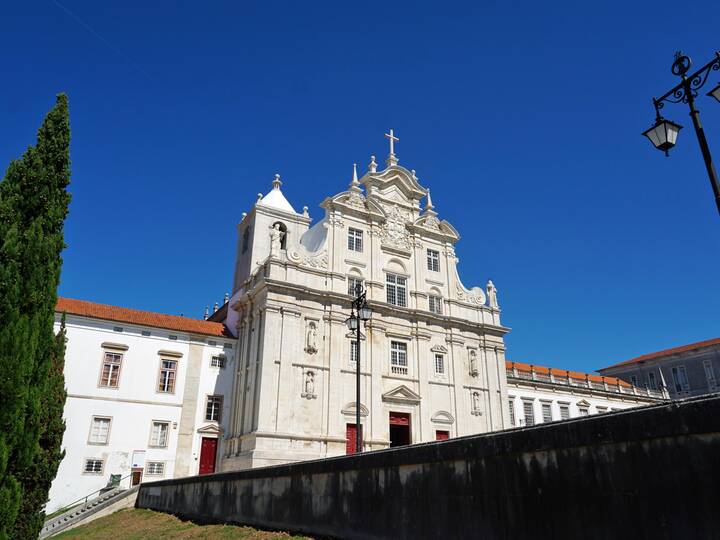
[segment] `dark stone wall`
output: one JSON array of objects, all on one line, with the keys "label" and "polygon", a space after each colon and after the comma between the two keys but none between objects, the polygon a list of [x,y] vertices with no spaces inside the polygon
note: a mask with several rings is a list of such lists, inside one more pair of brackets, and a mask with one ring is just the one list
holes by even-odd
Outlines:
[{"label": "dark stone wall", "polygon": [[501,539],[545,538],[560,539],[720,539],[720,394],[682,401],[514,430],[363,454],[266,468],[142,484],[136,506],[163,511],[201,522],[228,522],[342,538],[468,538]]}]

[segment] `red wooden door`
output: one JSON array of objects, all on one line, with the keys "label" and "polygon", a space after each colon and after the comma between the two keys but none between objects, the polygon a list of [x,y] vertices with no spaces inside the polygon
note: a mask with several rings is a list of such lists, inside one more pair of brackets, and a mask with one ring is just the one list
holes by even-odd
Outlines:
[{"label": "red wooden door", "polygon": [[207,474],[215,472],[217,447],[217,438],[208,438],[202,437],[199,470],[199,475]]},{"label": "red wooden door", "polygon": [[[356,440],[357,430],[355,424],[346,424],[346,454],[348,455],[356,453]],[[362,424],[360,427],[360,437],[362,442]]]},{"label": "red wooden door", "polygon": [[437,441],[448,440],[449,438],[449,431],[441,430],[436,430],[436,439]]},{"label": "red wooden door", "polygon": [[390,425],[395,425],[410,426],[410,414],[406,413],[390,412]]}]

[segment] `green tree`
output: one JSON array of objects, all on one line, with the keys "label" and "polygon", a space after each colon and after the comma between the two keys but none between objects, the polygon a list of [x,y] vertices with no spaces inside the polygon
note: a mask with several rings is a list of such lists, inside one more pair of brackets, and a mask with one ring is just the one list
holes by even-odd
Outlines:
[{"label": "green tree", "polygon": [[[53,359],[58,352],[57,339],[53,331],[55,306],[62,262],[61,253],[64,246],[63,228],[70,199],[67,189],[70,178],[69,142],[70,136],[67,96],[60,94],[38,132],[37,144],[28,148],[21,159],[11,163],[0,186],[0,330],[0,465],[0,540],[14,536],[14,524],[21,506],[23,494],[26,490],[33,499],[42,498],[37,492],[39,484],[28,472],[42,453],[53,459],[62,457],[57,452],[41,450],[40,441],[45,434],[55,440],[58,434],[44,431],[51,424],[56,427],[56,419],[48,416],[59,414],[54,406],[44,411],[42,397],[64,383],[50,376],[53,362],[64,363],[62,358]],[[64,399],[58,410],[61,416]]]}]

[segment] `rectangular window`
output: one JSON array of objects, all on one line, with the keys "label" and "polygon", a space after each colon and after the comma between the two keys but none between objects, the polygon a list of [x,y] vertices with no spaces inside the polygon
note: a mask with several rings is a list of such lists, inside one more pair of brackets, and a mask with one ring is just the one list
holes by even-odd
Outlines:
[{"label": "rectangular window", "polygon": [[99,444],[104,445],[108,443],[110,425],[112,420],[108,417],[100,417],[94,416],[92,420],[89,439],[88,443],[95,444]]},{"label": "rectangular window", "polygon": [[350,363],[354,365],[357,361],[358,357],[358,346],[357,341],[351,341],[350,344]]},{"label": "rectangular window", "polygon": [[357,286],[359,285],[362,287],[363,280],[360,278],[352,277],[348,277],[348,294],[353,297],[357,297]]},{"label": "rectangular window", "polygon": [[177,361],[171,360],[163,360],[161,362],[158,387],[158,392],[172,393],[174,392],[177,369]]},{"label": "rectangular window", "polygon": [[145,474],[150,475],[162,476],[164,473],[164,468],[165,462],[147,462],[145,472]]},{"label": "rectangular window", "polygon": [[523,401],[523,408],[525,424],[526,426],[530,426],[535,425],[534,411],[533,402],[529,401]]},{"label": "rectangular window", "polygon": [[349,228],[348,233],[348,249],[352,251],[361,252],[363,251],[363,232],[360,230],[352,228]]},{"label": "rectangular window", "polygon": [[436,430],[436,440],[439,441],[448,440],[450,435],[449,431],[445,430]]},{"label": "rectangular window", "polygon": [[586,406],[578,406],[579,414],[581,416],[588,416],[589,414],[589,408]]},{"label": "rectangular window", "polygon": [[435,373],[438,375],[443,375],[445,372],[444,360],[444,356],[441,354],[435,354]]},{"label": "rectangular window", "polygon": [[406,278],[395,274],[387,274],[386,280],[387,298],[387,302],[395,306],[406,307]]},{"label": "rectangular window", "polygon": [[428,249],[427,252],[427,264],[428,270],[436,272],[440,272],[440,256],[439,252],[434,250]]},{"label": "rectangular window", "polygon": [[508,403],[509,407],[509,411],[510,425],[512,426],[516,426],[516,422],[514,404],[514,399],[510,399]]},{"label": "rectangular window", "polygon": [[657,390],[657,385],[656,381],[655,374],[654,372],[650,372],[649,374],[648,372],[648,387],[653,390]]},{"label": "rectangular window", "polygon": [[102,474],[103,468],[103,460],[99,459],[86,459],[84,468],[83,472],[86,474]]},{"label": "rectangular window", "polygon": [[391,341],[391,372],[397,374],[408,375],[407,347],[407,344],[403,342]]},{"label": "rectangular window", "polygon": [[703,365],[707,382],[710,389],[714,389],[716,382],[712,362],[709,358],[703,361]]},{"label": "rectangular window", "polygon": [[551,404],[549,403],[542,403],[541,406],[543,423],[552,422],[552,417]]},{"label": "rectangular window", "polygon": [[211,367],[225,368],[225,357],[221,355],[214,355],[211,359]]},{"label": "rectangular window", "polygon": [[560,404],[559,406],[560,416],[561,420],[566,420],[570,418],[570,410],[569,405],[565,404]]},{"label": "rectangular window", "polygon": [[123,356],[121,353],[105,352],[100,382],[100,386],[106,387],[117,388],[119,383],[119,373]]},{"label": "rectangular window", "polygon": [[223,397],[219,395],[211,395],[207,397],[206,410],[206,414],[205,419],[208,421],[214,421],[221,422],[221,416],[223,400]]},{"label": "rectangular window", "polygon": [[442,314],[442,298],[438,296],[431,295],[427,298],[429,298],[429,311],[438,314]]},{"label": "rectangular window", "polygon": [[596,407],[598,414],[606,413],[608,411],[607,407],[596,406],[598,407]]},{"label": "rectangular window", "polygon": [[168,441],[169,423],[161,421],[153,421],[151,433],[150,446],[156,447],[160,447],[164,448],[168,446]]},{"label": "rectangular window", "polygon": [[684,366],[677,366],[672,368],[672,375],[675,388],[676,392],[687,391],[690,389],[689,382],[687,378],[686,370]]}]

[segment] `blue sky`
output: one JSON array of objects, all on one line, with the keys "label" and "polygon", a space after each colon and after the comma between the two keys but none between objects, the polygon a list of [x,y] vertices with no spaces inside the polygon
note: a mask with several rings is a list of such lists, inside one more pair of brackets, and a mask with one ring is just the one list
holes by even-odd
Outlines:
[{"label": "blue sky", "polygon": [[[72,297],[175,314],[201,316],[205,305],[221,299],[231,284],[237,223],[259,191],[268,192],[274,172],[282,173],[285,194],[297,209],[307,204],[314,219],[321,218],[321,198],[346,188],[354,161],[363,172],[372,153],[382,162],[388,150],[383,135],[391,126],[401,139],[396,148],[401,164],[416,170],[422,184],[431,188],[437,211],[464,235],[457,246],[461,276],[467,286],[482,285],[491,277],[498,288],[504,323],[513,328],[507,339],[509,359],[588,371],[649,351],[718,336],[720,222],[686,108],[674,105],[665,115],[686,127],[668,160],[639,135],[653,120],[650,98],[676,84],[669,70],[674,51],[681,47],[700,66],[720,47],[717,30],[720,12],[716,3],[614,2],[204,2],[97,2],[30,0],[0,7],[4,83],[0,88],[0,162],[3,168],[29,144],[58,91],[69,93],[72,118],[72,206],[66,229],[67,244],[60,294]],[[720,161],[720,105],[703,96],[698,103],[712,148]],[[716,72],[707,87],[720,81]]]}]

